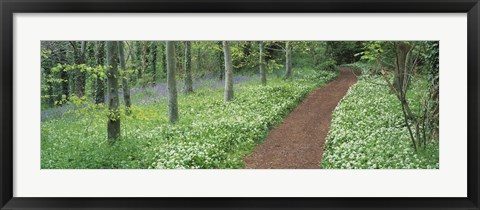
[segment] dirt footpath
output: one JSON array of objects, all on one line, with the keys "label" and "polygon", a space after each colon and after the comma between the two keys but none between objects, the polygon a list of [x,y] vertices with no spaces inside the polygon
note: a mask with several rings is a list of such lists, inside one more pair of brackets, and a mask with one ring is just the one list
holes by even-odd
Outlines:
[{"label": "dirt footpath", "polygon": [[245,168],[250,169],[316,169],[320,168],[325,140],[329,129],[333,111],[339,102],[345,95],[350,86],[356,83],[356,77],[349,68],[341,68],[339,76],[333,81],[322,87],[317,89],[310,93],[296,109],[289,114],[282,124],[271,130],[264,142],[256,147],[255,152],[245,158]]}]

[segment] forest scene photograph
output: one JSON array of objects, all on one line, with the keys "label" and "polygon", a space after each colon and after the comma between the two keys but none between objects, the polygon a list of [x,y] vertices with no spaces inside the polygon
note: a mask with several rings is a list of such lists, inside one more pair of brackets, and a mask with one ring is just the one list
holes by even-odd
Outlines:
[{"label": "forest scene photograph", "polygon": [[41,169],[439,169],[439,41],[302,41],[298,40],[210,41],[174,41],[65,40],[61,41],[41,41]]}]

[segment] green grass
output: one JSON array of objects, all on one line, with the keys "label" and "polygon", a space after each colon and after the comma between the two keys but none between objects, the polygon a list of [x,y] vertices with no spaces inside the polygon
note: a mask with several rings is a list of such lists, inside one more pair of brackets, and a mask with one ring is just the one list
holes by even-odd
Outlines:
[{"label": "green grass", "polygon": [[297,76],[289,81],[278,78],[269,78],[267,86],[261,86],[257,80],[234,85],[235,99],[227,103],[223,102],[223,89],[217,90],[204,88],[196,89],[194,94],[187,95],[179,93],[179,121],[174,125],[168,124],[167,115],[167,107],[165,98],[160,98],[153,102],[132,107],[131,116],[122,116],[121,122],[122,136],[114,145],[108,145],[106,137],[106,131],[107,119],[104,108],[85,109],[76,108],[77,114],[71,114],[47,120],[41,123],[41,169],[85,169],[138,168],[243,168],[243,156],[252,152],[255,145],[263,141],[270,128],[280,123],[283,119],[312,89],[325,84],[336,77],[336,73],[318,72],[308,69],[295,69]]},{"label": "green grass", "polygon": [[[380,84],[386,84],[381,76],[372,77],[362,76],[357,83],[353,85],[334,111],[332,122],[327,138],[326,145],[321,166],[326,169],[403,169],[420,168],[424,169],[439,168],[439,145],[438,141],[427,144],[426,148],[421,147],[416,154],[410,140],[408,131],[405,125],[400,103],[394,94],[390,93],[388,87]],[[413,101],[417,101],[426,90],[426,79],[418,78],[412,81],[408,97]],[[412,111],[418,111],[420,103],[411,103]]]}]

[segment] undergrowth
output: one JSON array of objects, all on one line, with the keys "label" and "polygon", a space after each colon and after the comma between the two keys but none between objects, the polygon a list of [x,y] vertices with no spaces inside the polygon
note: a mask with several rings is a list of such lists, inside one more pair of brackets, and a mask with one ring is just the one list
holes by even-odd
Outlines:
[{"label": "undergrowth", "polygon": [[[310,69],[295,69],[296,75],[293,79],[269,78],[267,86],[261,86],[256,79],[237,83],[234,88],[235,99],[227,103],[223,102],[223,90],[205,87],[196,88],[194,94],[179,94],[179,121],[173,125],[168,124],[166,97],[152,97],[155,91],[140,91],[132,96],[134,102],[129,117],[123,114],[121,120],[121,138],[113,145],[109,145],[106,140],[107,120],[104,107],[91,108],[84,112],[78,111],[82,107],[69,106],[73,111],[44,120],[41,125],[42,134],[41,169],[100,169],[129,168],[243,168],[243,156],[252,152],[255,145],[261,142],[271,128],[281,122],[286,115],[313,89],[330,81],[336,77],[336,73],[328,72],[316,72]],[[144,98],[154,98],[154,100],[141,100]]]},{"label": "undergrowth", "polygon": [[[403,119],[400,103],[393,93],[389,93],[389,89],[381,76],[369,76],[365,75],[360,77],[359,81],[351,87],[347,94],[341,101],[333,113],[332,123],[327,138],[321,166],[326,169],[408,169],[419,168],[426,169],[439,168],[439,141],[431,142],[425,147],[421,147],[417,153],[415,152]],[[412,99],[419,98],[425,90],[426,80],[422,78],[418,78],[412,81],[408,97]],[[412,103],[412,110],[417,112],[421,105]]]}]

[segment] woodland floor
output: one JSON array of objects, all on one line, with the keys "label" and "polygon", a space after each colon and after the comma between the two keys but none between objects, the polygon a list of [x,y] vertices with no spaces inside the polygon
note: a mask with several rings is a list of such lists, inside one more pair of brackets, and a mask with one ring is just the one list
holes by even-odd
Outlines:
[{"label": "woodland floor", "polygon": [[325,141],[330,125],[333,111],[339,102],[345,95],[351,85],[355,84],[357,80],[351,69],[347,68],[341,68],[339,76],[335,80],[324,86],[315,90],[307,96],[305,100],[293,111],[289,114],[282,124],[271,130],[264,142],[256,147],[255,152],[245,158],[245,168],[266,169],[287,169],[291,168],[302,169],[311,169],[320,168],[320,164],[322,159]]}]

